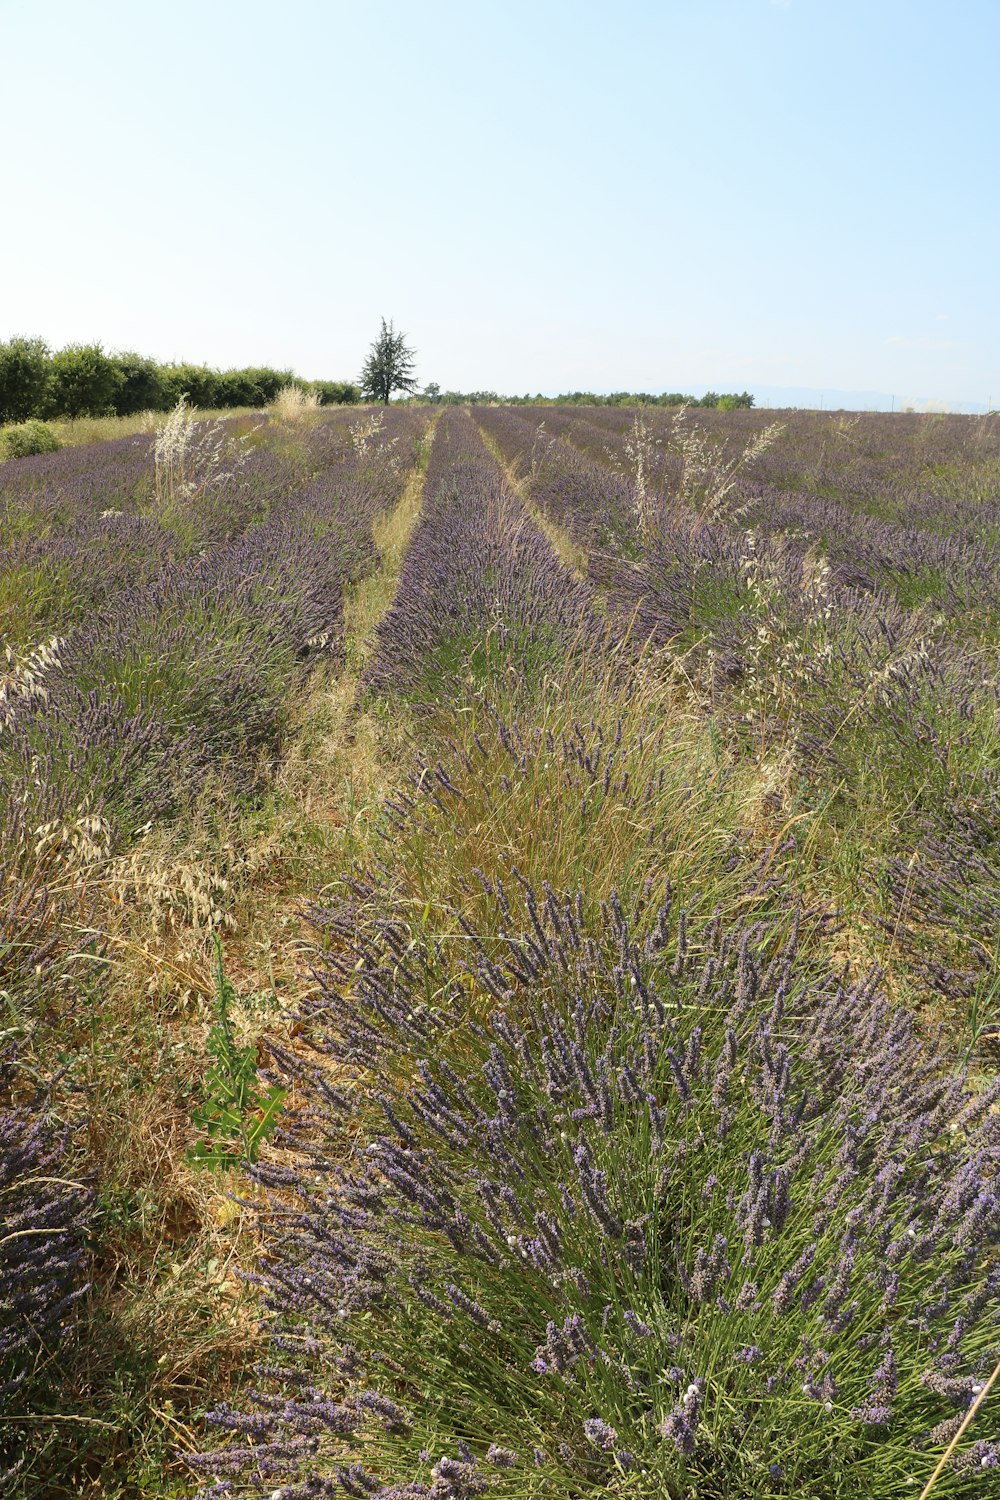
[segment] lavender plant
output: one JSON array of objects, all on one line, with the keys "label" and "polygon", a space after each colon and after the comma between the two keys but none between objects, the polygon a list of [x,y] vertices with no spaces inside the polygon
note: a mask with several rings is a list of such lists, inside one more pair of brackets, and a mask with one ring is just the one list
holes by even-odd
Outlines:
[{"label": "lavender plant", "polygon": [[[200,1461],[222,1494],[233,1480],[248,1494],[431,1496],[498,1494],[845,1497],[856,1492],[904,1496],[931,1469],[1000,1356],[996,1088],[978,1097],[944,1071],[879,992],[877,974],[850,985],[808,958],[794,929],[672,923],[666,908],[589,903],[526,887],[517,903],[495,884],[496,938],[449,943],[384,925],[382,955],[359,949],[350,1003],[313,1013],[316,1064],[285,1053],[282,1066],[311,1104],[280,1159],[255,1174],[272,1192],[266,1256],[256,1277],[270,1313],[275,1358],[260,1370],[255,1406],[215,1412],[237,1443]],[[990,1416],[949,1463],[941,1494],[989,1495],[1000,1458],[1000,1437]],[[326,979],[319,959],[320,988],[340,987],[346,960]]]},{"label": "lavender plant", "polygon": [[581,453],[561,436],[562,423],[547,409],[543,427],[508,409],[481,408],[476,411],[477,420],[498,446],[506,461],[523,477],[533,502],[589,554],[589,576],[599,578],[606,570],[605,556],[633,555],[637,549],[636,518],[640,503],[634,482],[624,472],[594,460],[587,452]]},{"label": "lavender plant", "polygon": [[66,1135],[48,1122],[43,1106],[0,1109],[0,1480],[9,1482],[20,1465],[28,1432],[18,1423],[17,1393],[37,1363],[51,1361],[72,1320],[74,1306],[87,1289],[83,1282],[86,1261],[85,1238],[91,1204],[90,1191],[69,1176],[65,1157]]}]

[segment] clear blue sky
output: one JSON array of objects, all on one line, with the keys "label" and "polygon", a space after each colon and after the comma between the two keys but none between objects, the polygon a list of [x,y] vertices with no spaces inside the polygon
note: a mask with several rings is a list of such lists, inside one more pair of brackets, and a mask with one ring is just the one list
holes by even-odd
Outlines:
[{"label": "clear blue sky", "polygon": [[1000,0],[638,0],[615,7],[589,0],[285,0],[171,0],[0,0],[0,339],[18,331],[224,365],[269,361],[311,376],[354,377],[384,312],[416,345],[420,381],[508,391],[809,388],[1000,404]]}]

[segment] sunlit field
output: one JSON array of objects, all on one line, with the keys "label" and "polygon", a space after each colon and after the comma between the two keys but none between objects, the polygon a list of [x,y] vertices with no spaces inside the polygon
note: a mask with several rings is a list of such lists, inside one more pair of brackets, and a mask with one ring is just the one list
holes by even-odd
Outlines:
[{"label": "sunlit field", "polygon": [[61,449],[0,463],[0,1469],[0,1491],[23,1497],[335,1496],[721,1500],[989,1497],[1000,1493],[1000,1404],[986,1399],[1000,1359],[1000,417],[518,405],[321,408],[301,399],[262,412],[173,414],[60,433]]}]

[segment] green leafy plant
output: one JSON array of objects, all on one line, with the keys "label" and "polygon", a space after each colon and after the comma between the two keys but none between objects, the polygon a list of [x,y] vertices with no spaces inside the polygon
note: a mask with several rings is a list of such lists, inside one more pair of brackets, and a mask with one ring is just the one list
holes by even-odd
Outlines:
[{"label": "green leafy plant", "polygon": [[277,1085],[261,1090],[258,1079],[255,1044],[239,1046],[234,1034],[229,1012],[238,995],[225,973],[221,941],[215,936],[215,1000],[216,1020],[209,1033],[207,1048],[214,1061],[205,1081],[205,1102],[192,1113],[191,1120],[204,1134],[188,1155],[193,1164],[218,1170],[236,1167],[241,1161],[256,1161],[262,1143],[275,1129],[279,1112],[287,1091]]},{"label": "green leafy plant", "polygon": [[104,416],[114,414],[116,397],[126,378],[115,360],[107,354],[99,343],[91,344],[70,344],[53,355],[50,363],[44,415],[54,417]]},{"label": "green leafy plant", "polygon": [[7,428],[0,435],[0,459],[9,459],[56,451],[61,446],[58,438],[52,428],[42,421],[33,418]]},{"label": "green leafy plant", "polygon": [[37,413],[43,401],[49,372],[50,352],[44,340],[37,338],[15,337],[4,343],[0,343],[0,422],[22,422]]}]

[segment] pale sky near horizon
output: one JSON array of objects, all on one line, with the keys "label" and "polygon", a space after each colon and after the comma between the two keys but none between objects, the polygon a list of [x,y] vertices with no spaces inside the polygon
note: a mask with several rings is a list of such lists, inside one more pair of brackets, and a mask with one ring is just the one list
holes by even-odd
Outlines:
[{"label": "pale sky near horizon", "polygon": [[19,332],[218,365],[273,363],[311,377],[354,378],[384,313],[416,346],[419,381],[499,391],[773,389],[891,393],[904,400],[1000,404],[1000,89],[1000,0],[638,0],[613,8],[596,0],[446,0],[424,7],[401,0],[298,0],[283,7],[254,0],[0,0],[0,340]]}]

